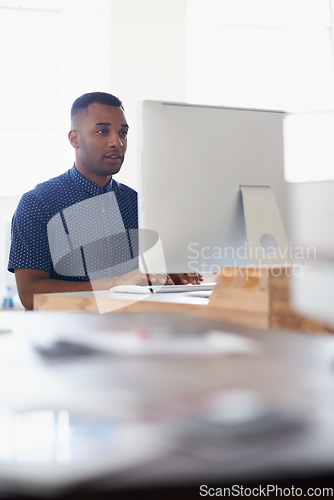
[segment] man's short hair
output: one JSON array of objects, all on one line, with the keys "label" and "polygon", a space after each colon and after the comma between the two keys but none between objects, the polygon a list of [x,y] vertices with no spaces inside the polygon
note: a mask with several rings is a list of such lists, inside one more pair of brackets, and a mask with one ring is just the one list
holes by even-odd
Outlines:
[{"label": "man's short hair", "polygon": [[71,109],[71,118],[79,112],[87,108],[90,104],[94,103],[98,103],[121,108],[124,109],[121,101],[115,96],[111,94],[103,92],[93,92],[84,94],[76,99],[73,103]]}]

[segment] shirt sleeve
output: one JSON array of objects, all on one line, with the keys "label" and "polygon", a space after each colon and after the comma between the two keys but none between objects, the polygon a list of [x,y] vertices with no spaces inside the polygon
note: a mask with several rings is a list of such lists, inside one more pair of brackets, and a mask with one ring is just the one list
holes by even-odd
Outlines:
[{"label": "shirt sleeve", "polygon": [[27,269],[34,269],[49,272],[51,275],[53,267],[49,248],[47,232],[47,224],[50,218],[49,211],[43,202],[39,200],[34,193],[29,192],[23,195],[13,216],[11,230],[11,243],[8,267],[9,272],[14,272],[14,268]]}]

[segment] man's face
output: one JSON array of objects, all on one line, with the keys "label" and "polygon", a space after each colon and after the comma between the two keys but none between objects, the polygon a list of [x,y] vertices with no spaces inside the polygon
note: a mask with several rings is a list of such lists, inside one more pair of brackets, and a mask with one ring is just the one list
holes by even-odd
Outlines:
[{"label": "man's face", "polygon": [[74,118],[73,129],[69,134],[69,139],[72,145],[76,150],[76,167],[81,173],[99,185],[103,186],[107,184],[111,176],[119,172],[123,162],[127,147],[127,137],[128,127],[122,108],[96,103],[91,103],[87,109],[80,112]]}]

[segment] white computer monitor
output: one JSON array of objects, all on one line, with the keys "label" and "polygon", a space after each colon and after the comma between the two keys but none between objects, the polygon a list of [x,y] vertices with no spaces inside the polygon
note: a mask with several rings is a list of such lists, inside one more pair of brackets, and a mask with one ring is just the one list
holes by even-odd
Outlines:
[{"label": "white computer monitor", "polygon": [[246,109],[154,101],[143,101],[139,107],[139,130],[140,174],[139,199],[139,227],[146,231],[139,231],[139,251],[142,258],[141,267],[143,271],[156,272],[198,272],[205,273],[218,272],[223,266],[288,265],[291,261],[288,227],[288,212],[284,168],[283,125],[285,113],[278,111]]}]

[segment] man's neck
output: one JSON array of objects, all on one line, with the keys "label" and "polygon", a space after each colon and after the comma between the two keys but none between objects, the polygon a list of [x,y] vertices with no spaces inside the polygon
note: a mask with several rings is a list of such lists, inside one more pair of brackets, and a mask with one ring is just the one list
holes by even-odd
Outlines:
[{"label": "man's neck", "polygon": [[112,180],[112,176],[103,176],[95,175],[89,172],[88,172],[83,168],[78,167],[77,163],[75,161],[75,167],[79,173],[102,188],[106,187]]}]

